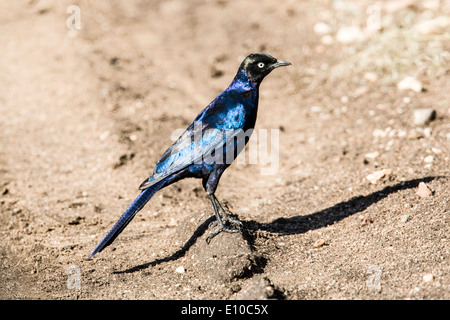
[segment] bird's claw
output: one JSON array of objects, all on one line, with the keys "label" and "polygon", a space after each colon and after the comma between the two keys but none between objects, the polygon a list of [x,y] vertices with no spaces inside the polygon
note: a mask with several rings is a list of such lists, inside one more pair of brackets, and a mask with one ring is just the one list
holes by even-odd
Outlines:
[{"label": "bird's claw", "polygon": [[214,224],[216,225],[214,228],[206,238],[206,242],[209,244],[212,239],[213,238],[221,232],[223,231],[231,233],[241,232],[241,229],[243,225],[242,222],[235,218],[227,216],[223,219],[224,223],[218,225],[217,221],[212,222],[209,226],[210,229]]},{"label": "bird's claw", "polygon": [[230,216],[226,216],[224,219],[224,223],[227,224],[227,223],[231,224],[235,226],[239,229],[243,227],[243,225],[241,221],[236,218]]}]

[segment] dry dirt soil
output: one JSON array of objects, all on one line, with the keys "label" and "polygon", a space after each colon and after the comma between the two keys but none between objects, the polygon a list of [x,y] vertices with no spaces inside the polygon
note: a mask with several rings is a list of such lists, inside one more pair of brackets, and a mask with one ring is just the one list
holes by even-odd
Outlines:
[{"label": "dry dirt soil", "polygon": [[[0,209],[0,299],[450,299],[450,187],[450,136],[449,1],[223,1],[138,1],[54,1],[13,0],[0,2]],[[274,129],[278,132],[278,170],[264,175],[264,158],[256,164],[233,164],[223,176],[216,195],[245,226],[243,234],[221,233],[208,245],[205,241],[214,213],[198,179],[181,181],[157,193],[112,245],[90,260],[87,256],[140,191],[136,188],[153,170],[155,163],[173,140],[215,96],[228,86],[244,56],[253,52],[264,52],[293,63],[290,67],[277,69],[261,84],[257,132]],[[413,122],[414,109],[433,108],[437,114],[433,121],[419,126]],[[419,89],[400,90],[396,85],[407,76],[419,81]],[[76,29],[74,17],[69,5],[79,6],[82,29]],[[366,176],[383,169],[386,175],[371,183]],[[421,181],[431,193],[417,195]]]}]

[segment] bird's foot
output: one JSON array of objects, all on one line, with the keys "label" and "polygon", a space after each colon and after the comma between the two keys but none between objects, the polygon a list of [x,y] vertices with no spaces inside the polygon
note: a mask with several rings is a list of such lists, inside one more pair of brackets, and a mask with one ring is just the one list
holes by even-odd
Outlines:
[{"label": "bird's foot", "polygon": [[218,224],[217,221],[212,222],[209,227],[213,227],[213,225],[216,225],[207,237],[205,241],[209,244],[212,238],[213,238],[221,232],[223,231],[231,233],[241,232],[242,222],[235,218],[227,216],[223,219],[225,223]]},{"label": "bird's foot", "polygon": [[230,224],[236,226],[234,227],[240,229],[237,231],[241,231],[240,230],[243,226],[242,222],[236,218],[228,215],[224,217],[223,220],[225,224]]}]

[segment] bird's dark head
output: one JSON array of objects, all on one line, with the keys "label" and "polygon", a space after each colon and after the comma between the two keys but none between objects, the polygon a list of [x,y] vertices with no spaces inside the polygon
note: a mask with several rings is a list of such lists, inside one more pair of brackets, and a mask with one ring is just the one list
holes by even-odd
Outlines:
[{"label": "bird's dark head", "polygon": [[244,59],[240,66],[240,69],[244,70],[251,81],[259,83],[274,69],[278,67],[291,65],[291,63],[287,61],[278,60],[271,56],[267,54],[262,54],[258,53],[256,54],[251,54]]}]

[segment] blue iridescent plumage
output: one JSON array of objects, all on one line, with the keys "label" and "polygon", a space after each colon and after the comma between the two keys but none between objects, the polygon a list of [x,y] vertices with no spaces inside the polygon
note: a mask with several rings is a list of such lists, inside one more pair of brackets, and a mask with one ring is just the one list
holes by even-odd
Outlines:
[{"label": "blue iridescent plumage", "polygon": [[242,63],[229,87],[220,94],[197,116],[193,122],[171,147],[162,155],[155,168],[153,174],[140,185],[141,192],[89,256],[90,258],[101,251],[113,241],[157,191],[181,179],[192,177],[203,179],[203,186],[209,197],[213,206],[218,224],[217,228],[207,237],[208,241],[221,231],[237,232],[239,228],[233,227],[226,223],[233,220],[228,217],[214,194],[221,176],[225,169],[229,166],[246,144],[256,121],[259,86],[264,77],[277,67],[289,65],[288,61],[281,61],[265,54],[250,54]]}]

